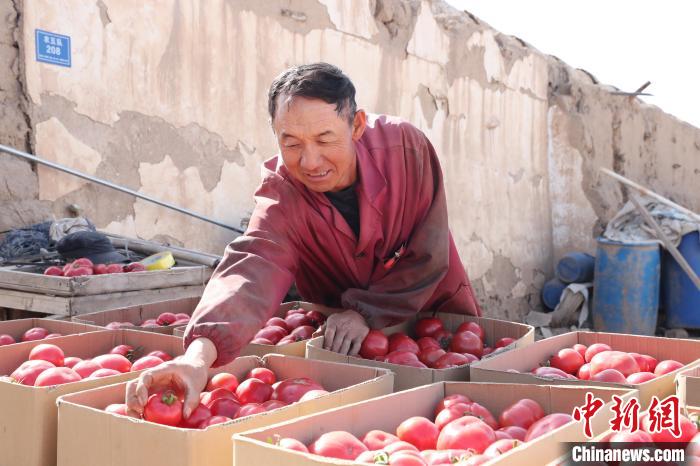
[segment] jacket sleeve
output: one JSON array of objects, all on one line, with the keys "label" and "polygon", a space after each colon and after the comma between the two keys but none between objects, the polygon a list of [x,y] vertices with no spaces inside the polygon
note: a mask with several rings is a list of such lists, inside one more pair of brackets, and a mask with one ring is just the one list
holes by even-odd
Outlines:
[{"label": "jacket sleeve", "polygon": [[407,184],[407,190],[415,190],[416,195],[412,196],[408,192],[406,202],[414,202],[416,206],[416,224],[407,243],[406,252],[382,278],[374,282],[366,289],[351,288],[345,291],[341,299],[343,307],[356,310],[365,318],[371,328],[382,328],[400,323],[420,311],[433,294],[449,269],[449,235],[446,199],[441,170],[435,150],[425,136],[419,130],[414,130],[418,140],[411,150],[416,151],[414,159],[416,166]]},{"label": "jacket sleeve", "polygon": [[224,365],[237,357],[244,346],[248,344],[255,334],[276,311],[293,282],[297,267],[296,248],[292,247],[288,226],[280,201],[279,180],[266,180],[255,194],[256,205],[246,233],[229,244],[220,263],[208,283],[201,299],[186,330],[184,341],[186,347],[195,339],[205,337],[211,340],[217,348],[218,356],[213,367]]}]

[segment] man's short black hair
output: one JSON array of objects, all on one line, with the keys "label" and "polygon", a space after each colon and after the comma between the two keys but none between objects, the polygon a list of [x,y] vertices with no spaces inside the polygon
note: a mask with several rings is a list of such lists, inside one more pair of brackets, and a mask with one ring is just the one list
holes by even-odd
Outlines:
[{"label": "man's short black hair", "polygon": [[355,100],[355,87],[349,78],[337,67],[327,63],[316,63],[289,68],[276,78],[271,85],[268,95],[268,109],[271,119],[274,120],[277,108],[277,100],[280,95],[321,99],[328,104],[335,104],[338,115],[345,115],[351,124],[354,118],[357,107]]}]

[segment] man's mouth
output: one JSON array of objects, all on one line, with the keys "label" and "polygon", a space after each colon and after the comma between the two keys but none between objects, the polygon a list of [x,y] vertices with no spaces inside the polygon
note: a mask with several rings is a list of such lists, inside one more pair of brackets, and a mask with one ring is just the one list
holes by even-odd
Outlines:
[{"label": "man's mouth", "polygon": [[330,173],[330,169],[325,171],[313,174],[311,173],[306,173],[306,175],[308,178],[315,179],[320,179],[326,176]]}]

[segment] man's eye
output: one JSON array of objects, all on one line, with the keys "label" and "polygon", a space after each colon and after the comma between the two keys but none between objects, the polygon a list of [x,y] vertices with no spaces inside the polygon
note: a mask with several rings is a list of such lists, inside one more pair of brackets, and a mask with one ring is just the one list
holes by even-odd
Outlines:
[{"label": "man's eye", "polygon": [[299,146],[299,144],[286,144],[285,147],[288,148],[295,148]]}]

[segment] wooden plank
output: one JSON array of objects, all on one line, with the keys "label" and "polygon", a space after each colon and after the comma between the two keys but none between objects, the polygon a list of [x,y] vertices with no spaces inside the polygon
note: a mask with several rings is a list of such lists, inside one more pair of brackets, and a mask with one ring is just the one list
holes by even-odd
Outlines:
[{"label": "wooden plank", "polygon": [[13,267],[0,268],[0,288],[17,290],[43,294],[68,297],[141,290],[191,285],[202,285],[206,283],[211,275],[213,269],[203,266],[179,267],[168,270],[133,273],[98,275],[75,277],[59,277],[21,271]]},{"label": "wooden plank", "polygon": [[0,307],[59,315],[76,315],[105,310],[155,303],[161,301],[176,299],[201,297],[204,289],[204,285],[192,285],[149,290],[132,291],[73,297],[53,296],[25,291],[0,289]]}]

